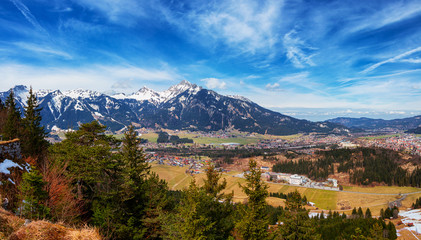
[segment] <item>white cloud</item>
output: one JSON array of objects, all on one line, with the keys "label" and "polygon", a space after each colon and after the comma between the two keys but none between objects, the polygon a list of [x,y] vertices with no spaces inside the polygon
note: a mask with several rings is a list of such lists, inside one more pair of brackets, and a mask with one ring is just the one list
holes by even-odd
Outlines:
[{"label": "white cloud", "polygon": [[277,31],[279,24],[283,2],[282,0],[253,1],[249,0],[239,1],[231,0],[216,2],[209,2],[209,5],[202,1],[191,1],[189,10],[181,13],[172,11],[164,6],[159,6],[159,10],[168,22],[176,26],[187,33],[196,35],[200,39],[194,39],[204,44],[210,44],[214,41],[225,44],[240,53],[245,53],[254,54],[258,52],[268,53],[278,41]]},{"label": "white cloud", "polygon": [[377,63],[367,68],[360,73],[367,73],[385,64],[390,63],[397,62],[399,59],[399,61],[403,61],[402,58],[406,57],[418,52],[421,52],[421,47],[417,47],[417,48],[411,50],[393,57],[383,61]]},{"label": "white cloud", "polygon": [[21,42],[17,42],[13,44],[22,49],[37,53],[52,55],[58,56],[67,59],[72,59],[72,56],[66,52],[46,46],[43,46],[29,43]]},{"label": "white cloud", "polygon": [[419,58],[414,58],[416,59],[412,58],[407,58],[409,59],[401,59],[399,62],[415,63],[421,63],[421,59]]},{"label": "white cloud", "polygon": [[271,91],[278,91],[282,90],[280,88],[280,84],[278,83],[272,83],[274,84],[269,83],[265,86],[266,90]]},{"label": "white cloud", "polygon": [[10,0],[22,14],[27,20],[29,22],[39,31],[48,35],[48,32],[42,27],[34,16],[25,4],[24,4],[19,0]]},{"label": "white cloud", "polygon": [[143,1],[131,0],[72,0],[82,6],[102,12],[112,22],[117,23],[123,25],[130,25],[135,23],[138,18],[147,16],[144,7],[146,4],[143,3]]},{"label": "white cloud", "polygon": [[316,50],[316,49],[307,45],[306,43],[297,36],[297,31],[293,30],[284,35],[283,42],[285,48],[287,57],[293,64],[296,68],[303,68],[307,66],[315,66],[315,63],[314,63],[311,58],[315,55],[314,54],[310,54]]},{"label": "white cloud", "polygon": [[351,32],[354,32],[367,29],[378,29],[383,27],[403,20],[408,19],[415,16],[421,12],[421,6],[418,1],[389,1],[391,2],[385,1],[384,3],[389,4],[381,9],[373,9],[373,12],[370,14],[364,15],[356,21],[355,25],[351,30]]},{"label": "white cloud", "polygon": [[165,70],[155,69],[146,69],[133,66],[119,66],[97,65],[91,65],[78,68],[62,67],[39,67],[15,64],[0,65],[0,71],[2,74],[2,80],[0,83],[0,89],[8,89],[18,84],[31,85],[36,89],[54,89],[67,90],[80,88],[89,89],[102,92],[107,91],[118,82],[128,82],[135,87],[139,87],[145,85],[156,85],[162,83],[166,83],[182,79],[177,73]]},{"label": "white cloud", "polygon": [[205,86],[210,89],[225,89],[226,87],[226,82],[223,81],[219,79],[215,78],[207,78],[200,80],[204,82],[205,82]]}]

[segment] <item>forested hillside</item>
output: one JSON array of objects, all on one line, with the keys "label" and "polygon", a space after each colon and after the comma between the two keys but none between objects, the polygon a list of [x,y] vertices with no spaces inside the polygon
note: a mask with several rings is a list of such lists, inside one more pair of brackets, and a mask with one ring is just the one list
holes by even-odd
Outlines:
[{"label": "forested hillside", "polygon": [[[376,148],[358,148],[356,149],[339,149],[327,151],[320,151],[316,153],[315,160],[310,160],[300,159],[296,161],[291,161],[279,162],[273,166],[273,171],[278,172],[302,174],[308,175],[310,178],[319,180],[326,179],[330,174],[341,173],[349,174],[351,183],[367,185],[375,182],[389,185],[406,186],[420,187],[421,183],[421,168],[418,167],[420,162],[419,156],[413,156],[408,159],[403,157],[400,153],[392,150]],[[406,169],[401,166],[405,163],[415,166],[412,171]]]}]

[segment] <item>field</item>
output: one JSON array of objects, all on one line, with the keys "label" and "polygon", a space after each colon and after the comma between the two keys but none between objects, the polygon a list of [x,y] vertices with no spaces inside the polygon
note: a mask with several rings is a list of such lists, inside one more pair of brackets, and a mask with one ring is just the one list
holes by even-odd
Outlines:
[{"label": "field", "polygon": [[[165,130],[167,132],[170,134],[179,136],[181,138],[186,138],[193,139],[194,143],[201,144],[210,144],[233,143],[238,143],[243,145],[250,144],[254,144],[262,140],[267,139],[277,139],[292,140],[297,138],[301,136],[301,134],[299,134],[284,136],[265,135],[259,134],[247,135],[247,133],[243,133],[235,131],[229,133],[235,137],[226,138],[210,137],[202,136],[197,133],[192,133],[190,132]],[[141,138],[146,139],[150,142],[156,143],[158,137],[157,133],[152,132],[148,133],[142,134]],[[123,134],[114,135],[119,139],[123,138]]]},{"label": "field", "polygon": [[[309,188],[272,183],[268,183],[270,192],[277,192],[288,193],[296,190],[307,197],[308,201],[314,202],[317,208],[325,210],[336,210],[350,214],[353,207],[362,207],[364,211],[368,206],[374,215],[379,215],[380,209],[387,207],[388,202],[398,199],[400,193],[406,193],[417,192],[421,190],[416,188],[408,187],[390,187],[386,186],[372,187],[356,187],[344,186],[344,192],[332,191]],[[165,165],[152,165],[152,171],[156,172],[161,178],[167,181],[170,189],[176,190],[180,190],[187,188],[193,177],[185,173],[186,168],[180,167],[176,167]],[[231,172],[222,174],[227,182],[227,186],[225,192],[229,193],[234,192],[234,201],[239,202],[244,202],[247,198],[242,191],[239,185],[245,182],[243,178],[235,177],[240,172]],[[421,197],[421,193],[408,195],[402,203],[402,209],[408,208],[416,198]],[[284,200],[279,198],[269,197],[266,201],[273,206],[284,206]],[[202,185],[205,173],[193,175],[199,185]],[[350,207],[351,209],[340,210],[344,206]]]},{"label": "field", "polygon": [[390,134],[386,135],[380,135],[376,136],[364,137],[360,137],[363,139],[370,140],[383,139],[393,137],[397,137],[400,135],[398,134]]}]

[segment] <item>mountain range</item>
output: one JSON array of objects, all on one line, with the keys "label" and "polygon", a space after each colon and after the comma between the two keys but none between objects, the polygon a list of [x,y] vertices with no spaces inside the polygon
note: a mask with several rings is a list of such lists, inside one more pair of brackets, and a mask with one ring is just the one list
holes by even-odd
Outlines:
[{"label": "mountain range", "polygon": [[407,131],[405,130],[413,131],[421,125],[421,115],[417,116],[399,119],[387,120],[381,119],[363,118],[365,117],[359,118],[340,117],[336,118],[327,120],[329,122],[343,125],[349,128],[356,128],[364,130],[394,130]]},{"label": "mountain range", "polygon": [[[77,128],[80,124],[96,120],[105,125],[112,131],[119,131],[129,124],[133,124],[138,127],[189,130],[211,131],[235,129],[246,132],[264,133],[278,135],[315,132],[320,133],[349,133],[348,129],[339,124],[328,122],[314,122],[298,119],[275,112],[262,107],[246,98],[239,96],[226,96],[201,87],[184,80],[178,84],[170,87],[167,91],[160,92],[144,87],[130,95],[121,94],[109,95],[89,90],[80,89],[67,91],[53,90],[39,90],[35,92],[41,108],[42,124],[49,130],[70,129]],[[26,103],[28,92],[27,86],[17,85],[13,89],[18,107],[22,110]],[[4,102],[11,90],[4,92],[0,92],[0,99]]]}]

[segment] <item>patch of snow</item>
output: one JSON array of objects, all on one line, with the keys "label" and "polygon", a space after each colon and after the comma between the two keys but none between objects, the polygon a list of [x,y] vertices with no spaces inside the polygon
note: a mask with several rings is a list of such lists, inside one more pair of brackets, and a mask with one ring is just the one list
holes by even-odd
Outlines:
[{"label": "patch of snow", "polygon": [[38,99],[39,98],[43,98],[49,94],[49,93],[54,92],[53,90],[45,89],[40,89],[42,90],[37,90],[35,93]]},{"label": "patch of snow", "polygon": [[91,108],[92,107],[94,110],[98,111],[99,110],[99,106],[95,104],[89,104]]},{"label": "patch of snow", "polygon": [[81,103],[78,101],[77,101],[76,105],[74,107],[75,110],[78,111],[83,111],[84,110]]},{"label": "patch of snow", "polygon": [[147,100],[153,103],[158,104],[162,102],[163,102],[164,98],[161,93],[155,91],[146,87],[143,87],[138,91],[129,96],[125,97],[128,99],[134,99],[138,101],[143,101]]},{"label": "patch of snow", "polygon": [[51,128],[51,131],[61,131],[61,129],[55,125]]},{"label": "patch of snow", "polygon": [[17,167],[23,170],[23,168],[18,164],[8,159],[6,159],[1,163],[0,164],[0,172],[6,174],[10,174],[10,172],[9,168],[13,167]]},{"label": "patch of snow", "polygon": [[125,99],[128,97],[123,93],[120,93],[110,96],[114,98],[117,99]]},{"label": "patch of snow", "polygon": [[251,100],[245,97],[237,95],[228,95],[226,96],[234,99],[245,101],[248,102],[252,102]]},{"label": "patch of snow", "polygon": [[102,95],[101,93],[95,91],[79,89],[75,89],[77,90],[71,90],[64,92],[64,95],[74,99],[83,98],[81,99],[89,98],[98,97]]},{"label": "patch of snow", "polygon": [[15,183],[12,179],[8,178],[8,181],[15,185]]},{"label": "patch of snow", "polygon": [[98,112],[94,112],[94,115],[99,117],[103,117],[103,115]]},{"label": "patch of snow", "polygon": [[183,80],[183,81],[176,85],[172,86],[167,90],[161,93],[161,95],[165,98],[165,102],[171,99],[184,92],[188,91],[189,93],[194,95],[202,89],[201,87],[191,83],[185,80]]}]

